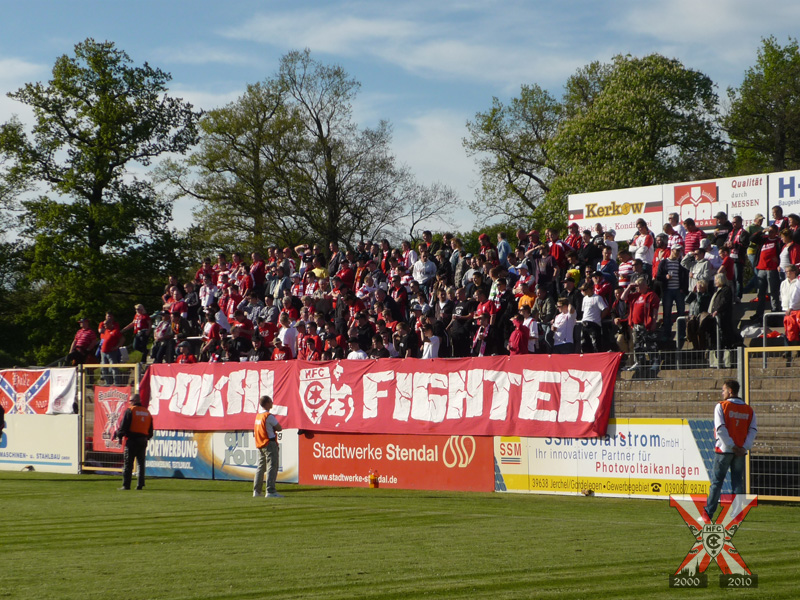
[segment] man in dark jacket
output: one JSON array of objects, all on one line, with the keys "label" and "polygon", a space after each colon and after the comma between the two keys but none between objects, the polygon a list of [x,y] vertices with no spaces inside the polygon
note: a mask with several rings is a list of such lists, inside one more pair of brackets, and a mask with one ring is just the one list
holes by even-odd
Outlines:
[{"label": "man in dark jacket", "polygon": [[138,465],[138,475],[137,490],[143,489],[145,484],[145,465],[147,444],[153,435],[153,420],[147,408],[143,407],[138,394],[134,394],[130,399],[130,406],[125,412],[121,424],[116,433],[116,437],[121,441],[126,438],[124,453],[123,485],[119,490],[130,490],[134,458]]}]

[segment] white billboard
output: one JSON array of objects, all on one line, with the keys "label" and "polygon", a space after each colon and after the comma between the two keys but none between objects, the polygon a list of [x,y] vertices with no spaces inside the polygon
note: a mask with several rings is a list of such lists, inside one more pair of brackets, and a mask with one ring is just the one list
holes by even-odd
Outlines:
[{"label": "white billboard", "polygon": [[21,470],[30,465],[37,471],[77,474],[80,466],[79,415],[39,415],[13,414],[6,416],[6,426],[0,438],[0,470]]},{"label": "white billboard", "polygon": [[699,419],[692,425],[687,419],[610,419],[607,434],[597,438],[539,438],[495,437],[495,458],[499,471],[496,481],[496,491],[561,494],[586,494],[614,497],[665,498],[672,494],[707,494],[710,485],[708,471],[713,453],[712,421]]}]

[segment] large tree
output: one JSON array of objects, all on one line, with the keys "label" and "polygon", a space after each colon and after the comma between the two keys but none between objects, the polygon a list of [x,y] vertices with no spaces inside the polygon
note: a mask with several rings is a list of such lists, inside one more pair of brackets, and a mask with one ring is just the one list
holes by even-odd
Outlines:
[{"label": "large tree", "polygon": [[551,153],[551,146],[564,114],[563,106],[546,91],[536,85],[523,85],[519,96],[506,104],[493,97],[491,110],[477,113],[474,120],[467,123],[468,136],[463,142],[468,155],[475,157],[481,178],[476,199],[469,207],[477,214],[506,217],[511,220],[531,221],[533,214],[542,204],[559,169]]},{"label": "large tree", "polygon": [[492,107],[467,124],[468,136],[464,142],[467,153],[476,157],[481,176],[478,200],[472,210],[542,227],[549,225],[562,226],[566,218],[566,197],[573,193],[639,186],[719,175],[727,168],[729,156],[718,129],[717,98],[712,81],[701,73],[684,67],[679,61],[654,54],[641,58],[618,56],[610,63],[593,62],[581,68],[567,80],[561,101],[536,85],[523,86],[520,94],[506,105],[494,98]]},{"label": "large tree", "polygon": [[28,327],[34,360],[44,361],[65,351],[78,314],[101,318],[105,309],[126,307],[146,293],[159,273],[180,261],[169,225],[172,205],[157,194],[151,185],[128,172],[132,164],[145,166],[162,153],[184,153],[197,139],[196,123],[198,116],[189,104],[166,94],[170,75],[147,65],[133,66],[130,57],[112,43],[87,40],[76,45],[73,56],[63,55],[56,60],[49,83],[30,83],[8,96],[33,108],[35,122],[29,134],[17,119],[0,126],[0,152],[5,159],[4,180],[11,186],[34,188],[39,196],[22,200],[21,238],[29,244],[25,252],[27,289],[37,290],[18,319]]},{"label": "large tree", "polygon": [[202,247],[261,251],[269,241],[292,245],[302,241],[338,241],[351,246],[354,242],[411,230],[440,219],[458,200],[453,190],[437,182],[427,187],[416,182],[407,167],[399,164],[391,151],[391,126],[383,120],[374,127],[360,128],[354,121],[352,104],[361,85],[340,67],[317,62],[308,50],[291,52],[282,58],[277,76],[249,86],[241,97],[228,105],[205,114],[201,122],[201,141],[197,150],[184,162],[168,164],[159,177],[174,184],[177,195],[188,195],[199,200],[193,236]]},{"label": "large tree", "polygon": [[201,140],[195,151],[184,161],[166,161],[157,171],[158,179],[173,184],[177,196],[186,195],[200,201],[196,210],[193,237],[197,239],[204,253],[225,249],[247,248],[264,252],[268,243],[278,240],[290,243],[299,236],[289,198],[290,181],[284,179],[286,154],[296,152],[289,140],[297,140],[300,135],[300,124],[286,105],[279,83],[273,80],[247,86],[243,96],[226,106],[205,112],[199,124]]},{"label": "large tree", "polygon": [[786,46],[781,46],[773,36],[763,40],[754,66],[747,70],[740,88],[728,88],[729,109],[724,119],[724,125],[736,150],[736,170],[740,173],[779,171],[800,168],[800,52],[797,39],[790,38]]},{"label": "large tree", "polygon": [[[564,170],[554,191],[563,194],[642,186],[716,176],[726,168],[728,157],[718,125],[718,99],[711,79],[696,70],[686,68],[677,60],[654,54],[640,58],[619,55],[605,68],[591,69],[595,83],[587,101],[580,102],[570,110],[571,116],[561,125],[553,149]],[[567,85],[568,90],[583,89],[587,73],[582,70]]]}]

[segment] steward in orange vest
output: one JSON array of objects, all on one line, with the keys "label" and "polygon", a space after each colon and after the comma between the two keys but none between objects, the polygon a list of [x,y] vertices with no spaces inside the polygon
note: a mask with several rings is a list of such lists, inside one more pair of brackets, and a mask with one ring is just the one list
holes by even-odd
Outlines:
[{"label": "steward in orange vest", "polygon": [[153,436],[153,419],[147,408],[141,405],[141,401],[138,394],[134,394],[129,401],[131,405],[125,412],[120,426],[115,435],[122,441],[126,437],[124,453],[123,485],[120,490],[130,490],[134,458],[138,465],[138,473],[137,490],[144,489],[145,475],[145,466],[147,443]]}]

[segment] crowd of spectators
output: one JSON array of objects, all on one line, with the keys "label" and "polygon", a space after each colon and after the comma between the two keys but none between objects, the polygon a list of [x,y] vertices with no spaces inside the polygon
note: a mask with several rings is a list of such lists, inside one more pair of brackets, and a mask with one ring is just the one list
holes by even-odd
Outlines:
[{"label": "crowd of spectators", "polygon": [[800,338],[800,286],[797,282],[797,267],[800,262],[800,216],[783,217],[780,207],[773,208],[773,221],[766,228],[762,214],[746,230],[738,216],[729,221],[725,213],[717,213],[714,232],[705,233],[689,218],[682,221],[673,213],[657,234],[640,218],[633,238],[618,244],[616,232],[599,224],[586,231],[571,223],[563,240],[555,227],[541,233],[518,228],[513,244],[502,231],[495,240],[482,233],[477,253],[466,252],[460,239],[449,234],[436,241],[428,230],[415,248],[406,240],[396,249],[386,240],[362,243],[346,251],[336,243],[270,248],[265,256],[253,251],[248,263],[240,253],[204,259],[191,281],[183,282],[172,275],[164,289],[162,310],[151,316],[140,303],[131,322],[121,327],[109,313],[96,334],[84,318],[69,353],[74,365],[96,351],[104,364],[118,362],[126,330],[133,333],[132,347],[157,363],[391,358],[423,358],[618,351],[630,353],[629,368],[659,370],[659,350],[674,347],[674,318],[688,315],[687,337],[697,349],[710,348],[719,329],[724,348],[742,343],[732,309],[746,291],[757,290],[755,321],[761,320],[769,299],[771,311],[784,311],[786,335],[791,343]]}]

